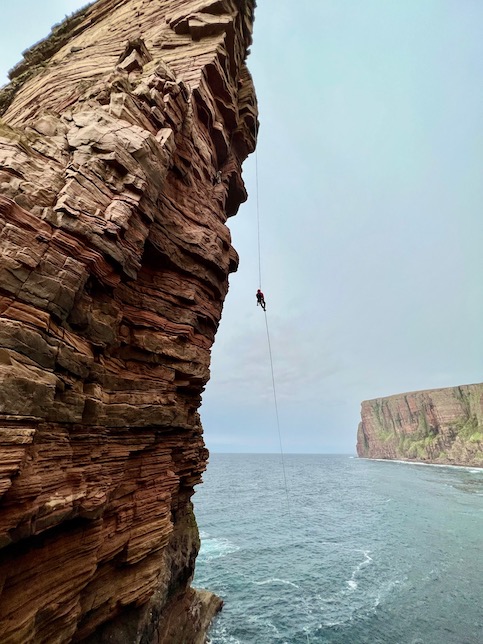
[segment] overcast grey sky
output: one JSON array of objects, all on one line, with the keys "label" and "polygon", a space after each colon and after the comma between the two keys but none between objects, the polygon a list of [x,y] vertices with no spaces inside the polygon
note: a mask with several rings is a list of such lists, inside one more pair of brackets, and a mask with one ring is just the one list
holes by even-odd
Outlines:
[{"label": "overcast grey sky", "polygon": [[[482,246],[483,238],[483,82],[483,2],[471,0],[258,0],[252,53],[248,61],[258,93],[261,123],[258,150],[263,289],[266,296],[283,442],[286,452],[354,452],[361,400],[413,390],[482,382],[483,348]],[[278,441],[263,313],[254,305],[258,279],[255,156],[246,161],[244,176],[251,199],[229,223],[242,263],[233,277],[213,355],[212,373],[201,411],[206,441],[212,451],[278,451]],[[73,0],[18,0],[2,8],[0,72],[4,83],[6,71],[19,60],[21,51],[48,33],[50,26],[86,3]]]}]

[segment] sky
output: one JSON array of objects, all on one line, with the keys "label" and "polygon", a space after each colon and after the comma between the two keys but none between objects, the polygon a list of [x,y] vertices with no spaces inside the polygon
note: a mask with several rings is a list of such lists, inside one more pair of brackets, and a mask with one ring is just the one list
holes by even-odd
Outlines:
[{"label": "sky", "polygon": [[[204,393],[201,414],[207,446],[214,452],[277,452],[280,448],[278,425],[285,453],[354,453],[362,400],[417,390],[483,382],[483,252],[483,85],[481,81],[483,54],[483,3],[475,0],[258,0],[253,44],[248,62],[259,97],[260,127],[257,152],[244,163],[244,177],[250,197],[228,224],[241,259],[238,273],[231,276],[230,287],[212,357],[212,378]],[[6,83],[6,71],[21,59],[21,51],[47,34],[52,25],[86,3],[73,0],[18,0],[2,8],[0,51],[0,84]],[[277,423],[264,313],[256,306],[255,292],[258,287],[258,216],[260,224],[262,288],[265,294],[279,419]]]}]

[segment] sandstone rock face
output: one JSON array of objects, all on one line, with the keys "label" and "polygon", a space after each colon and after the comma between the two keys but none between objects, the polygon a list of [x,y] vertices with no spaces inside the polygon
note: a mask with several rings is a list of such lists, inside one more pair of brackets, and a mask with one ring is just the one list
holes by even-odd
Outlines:
[{"label": "sandstone rock face", "polygon": [[363,402],[361,411],[362,421],[359,426],[357,444],[357,452],[360,457],[411,460],[433,463],[440,463],[483,467],[483,383],[457,387],[415,392],[392,396]]},{"label": "sandstone rock face", "polygon": [[36,642],[201,642],[199,628],[220,604],[189,589],[200,541],[190,499],[208,458],[197,411],[209,373],[210,353],[228,286],[228,274],[238,266],[226,222],[246,197],[240,165],[255,145],[257,111],[253,87],[245,62],[252,29],[254,0],[99,0],[54,29],[52,36],[32,49],[11,73],[12,83],[0,93],[0,544],[0,640],[3,644]]}]

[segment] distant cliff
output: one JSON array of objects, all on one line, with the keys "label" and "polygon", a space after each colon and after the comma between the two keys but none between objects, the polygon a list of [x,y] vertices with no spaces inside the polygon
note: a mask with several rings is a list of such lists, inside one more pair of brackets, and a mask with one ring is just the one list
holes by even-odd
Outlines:
[{"label": "distant cliff", "polygon": [[456,464],[483,467],[483,383],[456,387],[407,393],[363,402],[361,412],[362,421],[359,425],[357,443],[357,452],[360,457],[390,459],[405,459],[433,463]]},{"label": "distant cliff", "polygon": [[246,198],[240,165],[255,146],[257,108],[253,84],[245,62],[250,43],[255,0],[98,0],[55,28],[51,36],[24,53],[24,60],[10,73],[11,83],[0,92],[0,427],[0,643],[95,642],[178,644],[204,642],[207,624],[221,600],[190,588],[200,541],[190,498],[208,462],[198,410],[209,375],[210,354],[228,287],[228,276],[239,263],[226,222]]}]

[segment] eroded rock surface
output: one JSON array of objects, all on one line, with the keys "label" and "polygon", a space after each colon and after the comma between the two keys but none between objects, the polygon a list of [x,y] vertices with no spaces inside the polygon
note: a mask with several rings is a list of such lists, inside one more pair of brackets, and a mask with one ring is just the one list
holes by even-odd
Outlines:
[{"label": "eroded rock surface", "polygon": [[33,48],[11,73],[12,83],[0,93],[0,542],[0,642],[7,643],[90,641],[145,642],[191,641],[181,622],[218,610],[216,601],[199,598],[189,587],[200,542],[190,499],[207,462],[198,412],[201,394],[209,376],[210,353],[228,286],[228,274],[238,266],[226,221],[246,198],[240,164],[254,148],[257,112],[253,87],[245,62],[253,21],[254,0],[99,0],[54,29],[50,38]]},{"label": "eroded rock surface", "polygon": [[452,388],[446,388],[408,393],[363,402],[361,412],[362,420],[359,426],[357,444],[358,456],[373,458],[414,460],[425,462],[463,465],[483,467],[483,383]]}]

